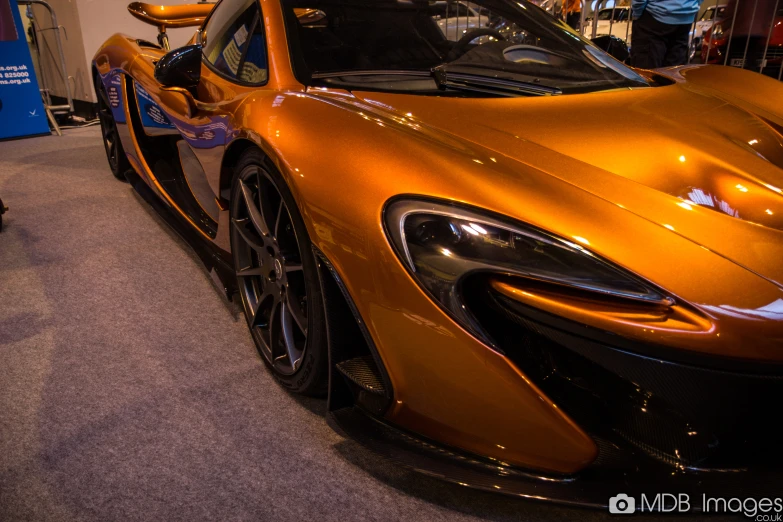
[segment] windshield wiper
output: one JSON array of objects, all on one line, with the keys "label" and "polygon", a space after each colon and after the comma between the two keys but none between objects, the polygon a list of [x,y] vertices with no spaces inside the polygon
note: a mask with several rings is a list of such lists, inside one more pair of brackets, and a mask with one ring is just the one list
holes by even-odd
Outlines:
[{"label": "windshield wiper", "polygon": [[549,96],[562,94],[562,89],[528,82],[476,74],[449,71],[443,66],[432,69],[432,75],[440,89],[450,89],[506,96]]},{"label": "windshield wiper", "polygon": [[429,77],[431,76],[431,72],[427,70],[398,70],[391,69],[387,70],[351,70],[320,73],[316,72],[311,75],[311,79],[325,79],[358,76],[414,76]]},{"label": "windshield wiper", "polygon": [[442,65],[429,70],[353,70],[316,73],[311,74],[311,80],[326,82],[342,78],[359,77],[381,77],[388,76],[432,78],[439,90],[455,90],[469,92],[511,97],[522,96],[548,96],[564,94],[560,88],[540,84],[526,81],[467,72],[448,70],[446,66]]}]

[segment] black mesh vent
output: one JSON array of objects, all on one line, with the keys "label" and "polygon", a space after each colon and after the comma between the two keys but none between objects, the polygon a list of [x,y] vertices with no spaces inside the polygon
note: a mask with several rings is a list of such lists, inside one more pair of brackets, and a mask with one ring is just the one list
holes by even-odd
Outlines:
[{"label": "black mesh vent", "polygon": [[372,356],[366,355],[341,362],[336,365],[338,371],[362,389],[373,394],[384,395],[385,391],[381,377],[374,360]]}]

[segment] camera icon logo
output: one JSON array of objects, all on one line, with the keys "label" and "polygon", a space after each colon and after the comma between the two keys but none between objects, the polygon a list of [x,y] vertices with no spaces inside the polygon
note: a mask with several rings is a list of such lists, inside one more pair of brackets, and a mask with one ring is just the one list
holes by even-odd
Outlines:
[{"label": "camera icon logo", "polygon": [[635,499],[623,493],[621,493],[609,499],[609,512],[612,514],[633,514],[635,511]]}]

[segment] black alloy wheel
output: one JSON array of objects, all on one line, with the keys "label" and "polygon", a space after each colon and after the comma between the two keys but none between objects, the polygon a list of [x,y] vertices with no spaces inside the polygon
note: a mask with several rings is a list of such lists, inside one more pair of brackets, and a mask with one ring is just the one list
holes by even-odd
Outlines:
[{"label": "black alloy wheel", "polygon": [[95,89],[98,100],[99,109],[98,112],[102,133],[103,142],[110,168],[114,176],[120,180],[126,180],[124,173],[131,167],[126,156],[117,130],[117,126],[112,111],[108,95],[100,77],[96,75],[95,80]]},{"label": "black alloy wheel", "polygon": [[264,158],[260,151],[253,149],[245,153],[237,164],[231,195],[231,245],[240,296],[251,333],[259,352],[282,384],[293,391],[310,395],[321,395],[326,389],[327,352],[324,311],[316,265],[307,231],[292,195],[282,178]]}]

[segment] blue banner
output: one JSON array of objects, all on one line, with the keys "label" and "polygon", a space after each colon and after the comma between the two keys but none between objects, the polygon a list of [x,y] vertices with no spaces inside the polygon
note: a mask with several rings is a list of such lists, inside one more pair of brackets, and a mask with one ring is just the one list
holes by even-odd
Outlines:
[{"label": "blue banner", "polygon": [[50,132],[29,50],[24,28],[17,4],[15,0],[0,0],[0,139],[45,134]]}]

